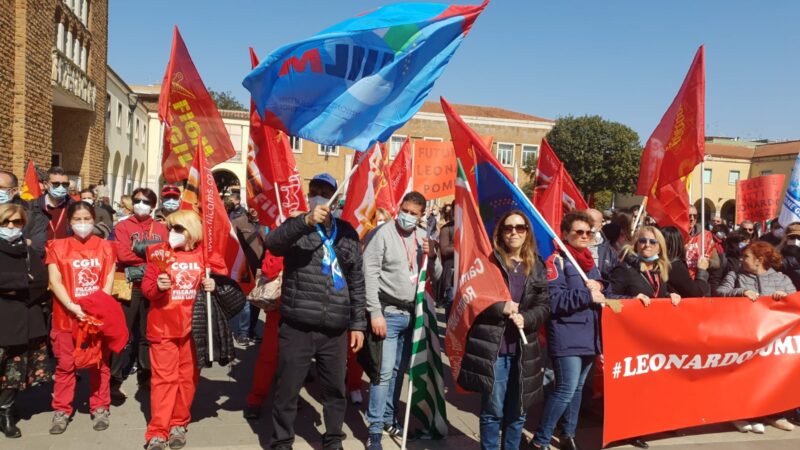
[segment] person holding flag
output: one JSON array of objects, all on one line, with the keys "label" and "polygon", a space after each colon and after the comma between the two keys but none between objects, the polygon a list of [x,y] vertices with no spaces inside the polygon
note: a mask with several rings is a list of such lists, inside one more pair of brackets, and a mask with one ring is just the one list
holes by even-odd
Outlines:
[{"label": "person holding flag", "polygon": [[284,272],[280,315],[278,368],[274,382],[272,449],[290,450],[294,441],[294,422],[297,410],[297,400],[305,378],[314,358],[324,394],[322,400],[326,431],[323,437],[323,448],[328,450],[341,449],[345,435],[342,429],[346,404],[345,378],[349,329],[350,333],[349,346],[356,352],[362,347],[366,328],[364,279],[359,239],[355,229],[347,222],[333,217],[329,204],[336,191],[338,183],[331,175],[324,173],[315,176],[309,184],[309,204],[310,212],[287,220],[266,236],[265,247],[275,256],[284,257]]},{"label": "person holding flag", "polygon": [[371,379],[368,408],[366,416],[369,428],[368,450],[382,450],[381,438],[384,431],[393,436],[401,436],[403,431],[397,420],[396,412],[402,387],[402,380],[411,350],[410,343],[415,296],[420,269],[425,255],[431,253],[428,240],[417,225],[417,221],[424,215],[426,199],[420,192],[412,191],[405,195],[399,205],[397,219],[388,221],[373,232],[364,250],[363,262],[367,309],[370,319],[370,333],[380,340],[368,339],[368,346],[381,346],[375,353],[382,355],[367,371]]},{"label": "person holding flag", "polygon": [[[151,416],[146,432],[147,450],[164,450],[168,444],[171,449],[182,448],[186,442],[186,428],[191,419],[190,411],[199,377],[195,344],[192,335],[192,313],[198,292],[201,288],[207,292],[215,291],[216,285],[214,278],[205,277],[204,270],[205,263],[201,245],[203,237],[203,228],[199,215],[193,211],[181,210],[171,214],[167,219],[169,229],[168,246],[173,253],[172,262],[160,266],[149,259],[141,285],[142,294],[150,300],[146,333],[150,346],[151,382]],[[167,245],[158,244],[162,249],[167,250]]]}]

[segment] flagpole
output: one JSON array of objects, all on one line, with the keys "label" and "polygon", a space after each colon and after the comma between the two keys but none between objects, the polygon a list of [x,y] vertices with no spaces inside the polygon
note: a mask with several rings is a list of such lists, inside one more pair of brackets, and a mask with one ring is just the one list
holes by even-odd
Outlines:
[{"label": "flagpole", "polygon": [[[700,231],[701,243],[701,255],[706,256],[705,253],[705,208],[704,183],[701,178],[700,190],[701,212],[700,211],[701,227]],[[704,174],[704,167],[705,157],[703,157],[700,164],[701,170],[701,174]]]},{"label": "flagpole", "polygon": [[346,175],[342,183],[340,183],[338,187],[332,196],[325,205],[330,207],[335,199],[344,189],[352,175],[357,169],[360,164],[353,166]]},{"label": "flagpole", "polygon": [[[408,389],[405,414],[404,417],[403,433],[402,437],[401,450],[406,450],[407,439],[412,397],[413,387],[411,373],[410,374],[411,369],[414,365],[415,354],[412,349],[410,359],[408,365],[409,370],[408,379]],[[428,266],[428,255],[425,255],[421,268]],[[419,284],[424,281],[420,279],[418,271],[416,292],[419,293]],[[423,302],[425,301],[423,292]],[[413,335],[412,337],[412,345],[413,347]],[[414,317],[412,320],[416,320]]]},{"label": "flagpole", "polygon": [[283,213],[280,195],[278,183],[274,182],[273,184],[276,195],[279,217],[281,223],[285,221],[285,217]]},{"label": "flagpole", "polygon": [[[212,312],[211,292],[206,290],[206,296],[207,322],[208,341],[209,355],[209,363],[213,362],[213,354],[214,350],[213,341]],[[210,267],[206,267],[206,279],[210,279],[211,271]]]},{"label": "flagpole", "polygon": [[644,197],[642,203],[639,208],[637,216],[634,222],[631,230],[630,231],[632,237],[634,233],[638,226],[641,221],[641,218],[645,208],[647,200],[647,197]]}]

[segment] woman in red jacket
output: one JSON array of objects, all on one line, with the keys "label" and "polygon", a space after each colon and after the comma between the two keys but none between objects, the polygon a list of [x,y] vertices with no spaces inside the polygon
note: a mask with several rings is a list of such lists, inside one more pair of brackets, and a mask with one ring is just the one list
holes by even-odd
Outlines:
[{"label": "woman in red jacket", "polygon": [[[95,209],[86,202],[76,202],[69,206],[66,213],[73,235],[66,238],[49,241],[46,247],[46,259],[53,298],[53,310],[50,336],[53,352],[57,361],[52,406],[55,411],[49,434],[60,434],[64,432],[74,411],[73,406],[76,379],[75,375],[76,369],[73,354],[75,347],[73,330],[78,320],[84,320],[85,314],[79,305],[79,300],[101,290],[110,295],[113,283],[116,256],[113,244],[92,234],[95,220]],[[109,427],[110,377],[107,348],[104,353],[100,367],[89,368],[91,392],[89,402],[90,410],[93,417],[93,428],[99,432]]]},{"label": "woman in red jacket", "polygon": [[175,260],[163,271],[155,264],[148,262],[142,283],[142,293],[151,301],[147,319],[147,338],[150,344],[151,382],[151,416],[145,436],[148,450],[164,450],[168,444],[171,449],[184,448],[186,441],[186,428],[191,419],[190,410],[199,377],[199,370],[196,363],[196,352],[191,334],[192,309],[200,287],[209,292],[215,289],[214,280],[205,277],[202,250],[199,245],[202,239],[202,226],[200,218],[195,212],[182,210],[172,214],[167,218],[169,246],[173,249]]}]

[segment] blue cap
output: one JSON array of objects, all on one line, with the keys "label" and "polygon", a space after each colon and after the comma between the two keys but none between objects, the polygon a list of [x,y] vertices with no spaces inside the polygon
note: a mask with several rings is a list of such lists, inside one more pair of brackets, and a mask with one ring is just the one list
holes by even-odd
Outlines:
[{"label": "blue cap", "polygon": [[316,182],[314,181],[324,182],[332,186],[334,190],[338,189],[338,183],[336,179],[331,175],[327,173],[321,173],[316,175],[312,178],[311,183]]}]

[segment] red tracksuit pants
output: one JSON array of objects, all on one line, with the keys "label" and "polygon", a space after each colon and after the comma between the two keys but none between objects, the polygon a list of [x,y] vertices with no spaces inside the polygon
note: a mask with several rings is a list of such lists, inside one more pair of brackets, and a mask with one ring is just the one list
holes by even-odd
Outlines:
[{"label": "red tracksuit pants", "polygon": [[[280,320],[280,312],[276,311],[267,312],[262,341],[254,368],[252,386],[246,400],[248,406],[259,407],[263,402],[269,393],[277,367],[278,351],[278,331]],[[362,378],[363,370],[356,360],[355,353],[348,351],[347,388],[348,392],[361,389],[363,383]]]},{"label": "red tracksuit pants", "polygon": [[148,424],[145,436],[147,442],[156,436],[166,440],[172,427],[181,426],[186,427],[191,419],[190,411],[199,378],[200,371],[196,366],[196,354],[191,334],[182,338],[166,339],[156,342],[150,341],[150,357],[152,374],[151,383],[151,418]]},{"label": "red tracksuit pants", "polygon": [[[69,415],[73,413],[73,404],[76,382],[76,369],[73,356],[75,345],[73,334],[69,331],[52,330],[50,334],[52,349],[57,361],[55,369],[53,399],[51,405],[54,411],[62,411]],[[108,364],[109,354],[104,350],[100,368],[88,368],[90,376],[90,392],[89,405],[92,412],[101,407],[108,410],[111,402],[110,393],[110,368]]]}]

